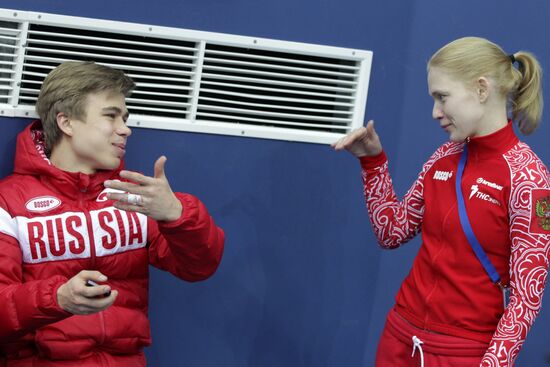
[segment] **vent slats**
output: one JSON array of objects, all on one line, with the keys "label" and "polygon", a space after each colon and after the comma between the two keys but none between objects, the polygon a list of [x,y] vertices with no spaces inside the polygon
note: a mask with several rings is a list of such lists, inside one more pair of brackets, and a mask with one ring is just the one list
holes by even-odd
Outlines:
[{"label": "vent slats", "polygon": [[146,99],[141,99],[129,97],[126,100],[128,104],[149,105],[165,106],[180,107],[187,107],[191,104],[187,103],[176,102],[162,101],[154,101]]},{"label": "vent slats", "polygon": [[[241,91],[256,91],[253,94],[258,96],[262,94],[257,91],[285,92],[290,95],[303,95],[308,96],[323,97],[334,98],[340,100],[353,100],[355,96],[349,95],[350,96],[342,95],[334,96],[334,94],[299,90],[295,89],[294,90],[259,86],[242,82],[239,84]],[[234,87],[234,84],[228,83],[209,81],[202,79],[202,85],[206,86],[210,85],[214,86],[227,87]],[[201,88],[201,90],[205,90],[208,88]]]},{"label": "vent slats", "polygon": [[[27,83],[31,84],[35,84],[39,86],[34,88],[36,88],[37,95],[40,88],[41,83],[42,85],[42,81],[38,80],[34,80],[24,79],[22,81],[22,84],[27,84]],[[24,90],[26,88],[21,88],[21,90]]]},{"label": "vent slats", "polygon": [[[206,76],[214,74],[228,74],[233,73],[243,75],[253,75],[257,77],[274,78],[279,78],[279,80],[296,80],[305,81],[313,83],[325,83],[325,85],[356,85],[356,82],[351,81],[313,76],[307,76],[290,73],[280,73],[254,70],[243,68],[236,69],[228,67],[209,66],[206,65],[202,68],[207,71],[203,73]],[[208,73],[208,71],[212,71],[212,73]]]},{"label": "vent slats", "polygon": [[[210,113],[197,113],[202,117],[208,117],[212,119],[216,119],[223,118],[232,120],[237,123],[240,123],[244,121],[251,123],[252,122],[258,123],[261,126],[273,126],[296,127],[318,128],[322,129],[327,127],[327,125],[311,123],[306,123],[294,122],[290,120],[273,120],[257,118],[243,117],[231,116],[227,116],[222,114]],[[348,128],[345,126],[334,126],[333,129],[338,130],[344,131]]]},{"label": "vent slats", "polygon": [[147,107],[142,105],[138,105],[128,104],[128,106],[129,110],[133,113],[137,112],[141,112],[145,115],[151,115],[155,116],[155,113],[162,114],[168,114],[172,115],[172,114],[185,116],[187,111],[183,110],[175,110],[171,109],[155,108]]},{"label": "vent slats", "polygon": [[203,79],[206,79],[208,81],[213,80],[217,80],[232,81],[236,83],[233,85],[238,85],[242,82],[247,82],[254,83],[262,85],[274,85],[284,87],[289,87],[289,90],[293,90],[290,88],[296,88],[300,90],[318,90],[347,93],[351,93],[355,92],[355,89],[349,89],[345,88],[322,85],[314,85],[306,83],[296,82],[292,82],[276,80],[271,80],[270,82],[266,82],[265,79],[258,78],[244,77],[239,77],[227,75],[203,74]]},{"label": "vent slats", "polygon": [[12,35],[16,36],[20,34],[21,33],[19,29],[18,28],[18,23],[14,22],[4,21],[0,20],[0,35],[4,36],[7,35]]},{"label": "vent slats", "polygon": [[362,124],[371,59],[371,52],[280,41],[251,39],[243,37],[162,27],[153,27],[135,24],[44,14],[17,11],[17,19],[13,19],[15,11],[0,9],[0,103],[3,111],[12,100],[21,105],[25,117],[36,101],[42,82],[49,72],[62,62],[73,60],[91,61],[122,70],[136,82],[136,89],[126,100],[130,115],[129,125],[138,120],[141,126],[165,128],[179,127],[183,130],[216,132],[215,127],[221,127],[218,133],[315,142],[330,142]]},{"label": "vent slats", "polygon": [[266,126],[280,126],[305,128],[320,131],[336,131],[348,128],[352,124],[354,109],[355,90],[358,78],[356,65],[333,59],[245,49],[216,45],[206,49],[197,116],[222,121],[256,122]]},{"label": "vent slats", "polygon": [[303,60],[295,60],[287,58],[275,57],[264,56],[258,55],[248,55],[244,53],[214,50],[209,50],[208,53],[210,55],[219,55],[235,57],[242,59],[252,59],[269,61],[276,62],[281,62],[287,64],[300,64],[300,65],[313,67],[316,66],[320,66],[324,68],[335,68],[345,70],[358,71],[359,67],[355,66],[343,65],[334,65],[325,63],[315,62]]},{"label": "vent slats", "polygon": [[36,95],[36,97],[39,93],[39,90],[34,89],[20,88],[20,91],[23,93],[27,93],[31,95]]},{"label": "vent slats", "polygon": [[21,33],[16,22],[8,22],[0,20],[0,104],[7,104],[12,103],[13,99],[15,80],[16,56],[21,37]]},{"label": "vent slats", "polygon": [[16,62],[6,61],[0,61],[0,65],[5,66],[15,66],[16,64]]},{"label": "vent slats", "polygon": [[[94,54],[98,52],[113,53],[118,53],[128,55],[140,56],[157,57],[161,59],[166,58],[170,58],[182,60],[195,60],[196,57],[163,52],[158,52],[135,49],[126,49],[115,47],[111,47],[96,45],[84,45],[82,44],[78,47],[83,50],[90,50]],[[68,42],[47,41],[39,40],[33,40],[33,45],[53,46],[50,50],[51,53],[56,52],[55,48],[59,47],[60,48],[74,47],[74,45]],[[44,48],[34,47],[28,47],[27,50],[38,51]],[[149,60],[142,58],[143,63]],[[60,50],[60,53],[68,51]]]},{"label": "vent slats", "polygon": [[[238,106],[251,107],[258,107],[262,110],[268,111],[272,109],[286,110],[295,111],[298,113],[303,112],[307,112],[323,114],[327,114],[327,109],[319,109],[299,107],[294,107],[282,105],[276,106],[269,104],[252,103],[242,102],[232,102],[231,104]],[[228,103],[226,99],[211,98],[205,97],[201,97],[201,101],[209,101],[223,103],[223,104]],[[332,114],[345,114],[349,115],[351,113],[348,111],[340,111],[330,110],[329,113]]]},{"label": "vent slats", "polygon": [[295,102],[300,101],[305,103],[314,104],[321,104],[325,105],[329,104],[332,106],[336,106],[351,107],[354,105],[350,103],[332,102],[323,101],[319,99],[290,98],[271,96],[263,96],[259,94],[249,93],[240,93],[225,91],[216,90],[216,89],[201,88],[201,91],[205,93],[211,92],[212,93],[218,93],[219,95],[234,96],[245,98],[253,98],[261,100],[271,100],[289,102]]},{"label": "vent slats", "polygon": [[30,24],[25,50],[26,54],[22,79],[22,100],[36,102],[38,93],[29,92],[34,88],[39,88],[41,82],[49,72],[60,63],[69,60],[92,60],[98,63],[123,70],[136,82],[136,88],[131,98],[128,98],[127,103],[132,114],[140,113],[149,116],[156,116],[180,118],[186,118],[189,110],[197,59],[197,43],[193,42],[110,32],[108,28],[104,31],[90,30],[85,28],[77,29],[61,26]]},{"label": "vent slats", "polygon": [[[145,74],[141,73],[128,72],[127,75],[131,77],[132,79],[159,81],[173,82],[177,82],[181,80],[181,78],[168,76],[150,75]],[[191,77],[194,73],[182,73],[179,75],[188,75]],[[157,84],[155,83],[150,83],[153,84]]]},{"label": "vent slats", "polygon": [[[282,118],[295,118],[298,116],[295,114],[283,113],[263,111],[245,109],[243,108],[223,107],[219,107],[212,105],[206,106],[201,106],[201,111],[203,110],[228,112],[245,113],[250,115],[263,116],[275,117]],[[324,117],[305,115],[298,115],[302,120],[324,121],[329,122],[336,121],[343,122],[341,123],[349,122],[349,119],[337,118],[324,118]]]},{"label": "vent slats", "polygon": [[[70,44],[85,45],[87,41],[89,43],[95,42],[96,43],[104,43],[106,39],[102,37],[85,36],[81,34],[77,34],[63,33],[62,35],[64,39],[70,39],[75,40]],[[113,39],[109,39],[109,44],[127,45],[136,46],[134,49],[139,49],[142,47],[151,47],[151,41],[145,42],[126,39],[111,38]],[[180,46],[171,44],[165,44],[161,42],[154,44],[156,49],[167,49],[183,53],[194,53],[197,49],[193,47]],[[28,33],[35,39],[39,39],[39,36],[55,37],[59,37],[60,33],[39,31],[30,30]]]},{"label": "vent slats", "polygon": [[18,37],[0,36],[0,45],[1,43],[3,47],[11,48],[15,48],[16,46],[10,44],[11,41],[18,42],[19,40],[19,38]]},{"label": "vent slats", "polygon": [[212,63],[226,65],[232,65],[236,68],[232,70],[238,70],[250,68],[251,70],[255,68],[260,68],[267,69],[275,71],[286,71],[290,73],[310,73],[320,75],[325,75],[345,79],[354,77],[354,74],[346,72],[342,72],[322,70],[313,70],[310,68],[291,66],[278,65],[274,64],[270,64],[259,62],[252,62],[231,60],[227,60],[215,59],[206,57],[205,60],[206,63]]},{"label": "vent slats", "polygon": [[[27,59],[33,61],[53,61],[58,62],[61,60],[68,60],[76,58],[90,60],[97,59],[97,52],[80,52],[64,50],[48,50],[49,54],[54,55],[62,55],[63,57],[56,58],[48,57],[29,56]],[[164,66],[178,68],[182,66],[181,62],[158,60],[153,60],[144,58],[136,53],[135,57],[107,55],[105,54],[101,56],[101,60],[108,60],[120,63],[121,62],[125,62],[132,61],[144,64],[152,64],[156,66]],[[43,52],[43,49],[32,47],[27,47],[27,52]],[[140,69],[143,70],[147,70],[147,66]]]},{"label": "vent slats", "polygon": [[[150,67],[140,67],[131,65],[110,63],[106,62],[97,62],[114,68],[117,68],[132,71],[155,73],[163,73],[169,75],[174,75],[191,76],[194,74],[192,72],[182,71],[170,69],[156,68]],[[52,70],[59,64],[63,62],[72,60],[74,59],[68,58],[55,58],[49,57],[27,56],[25,60],[31,61],[35,61],[47,63],[51,63],[53,65],[48,65],[29,63],[25,63],[25,66],[34,68],[47,69],[48,72]],[[86,60],[91,60],[94,58],[83,58]]]},{"label": "vent slats", "polygon": [[[160,96],[169,97],[174,95],[173,93],[157,92],[151,91],[147,91],[141,90],[137,92],[135,92],[131,95],[134,97],[135,97],[139,95]],[[182,86],[182,89],[191,89],[189,88],[183,88]],[[139,84],[142,85],[143,87],[143,84]]]}]

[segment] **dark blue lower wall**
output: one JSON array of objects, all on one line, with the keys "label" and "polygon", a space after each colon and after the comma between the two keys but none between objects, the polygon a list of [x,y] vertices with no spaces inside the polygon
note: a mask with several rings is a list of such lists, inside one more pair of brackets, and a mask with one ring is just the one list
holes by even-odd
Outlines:
[{"label": "dark blue lower wall", "polygon": [[[326,146],[263,140],[145,130],[136,130],[130,150],[137,148],[146,154],[130,156],[127,165],[145,171],[151,171],[154,158],[164,152],[169,158],[167,172],[174,186],[201,197],[226,232],[227,240],[223,261],[216,275],[205,283],[184,284],[161,272],[154,272],[150,312],[155,334],[155,346],[149,353],[153,365],[171,365],[175,350],[179,351],[196,366],[279,366],[284,365],[329,366],[346,361],[346,365],[357,365],[361,363],[363,344],[367,333],[370,308],[369,292],[365,284],[377,274],[376,261],[365,268],[366,259],[375,259],[380,255],[374,246],[370,247],[355,239],[371,237],[363,217],[354,213],[365,211],[360,200],[361,188],[356,162],[335,154]],[[357,172],[335,180],[335,167]],[[175,143],[161,146],[160,141],[171,141]]]},{"label": "dark blue lower wall", "polygon": [[[399,284],[409,269],[419,244],[418,238],[398,251],[379,251],[374,239],[363,203],[358,163],[350,156],[320,145],[188,133],[135,129],[128,148],[127,167],[151,174],[154,160],[161,154],[168,155],[167,174],[174,189],[198,195],[227,233],[227,242],[223,262],[214,277],[202,283],[189,284],[152,269],[150,312],[154,342],[147,352],[151,366],[263,366],[373,366],[377,340]],[[2,0],[1,7],[143,23],[373,50],[374,60],[366,118],[374,118],[390,160],[397,192],[403,195],[434,148],[446,139],[431,119],[431,100],[427,93],[425,63],[435,50],[454,38],[470,34],[492,38],[511,52],[524,48],[534,51],[545,65],[550,65],[550,48],[542,41],[550,29],[545,15],[550,13],[550,3],[543,0],[511,3],[468,0],[450,3],[434,0],[412,1],[387,0],[295,1],[188,1],[158,0],[153,3],[141,1],[82,1]],[[550,349],[550,311],[543,311],[528,339],[518,365],[543,366]],[[0,118],[1,177],[11,172],[15,134],[27,123],[21,119]],[[550,163],[550,148],[546,143],[550,127],[545,121],[540,130],[527,140],[545,161]]]}]

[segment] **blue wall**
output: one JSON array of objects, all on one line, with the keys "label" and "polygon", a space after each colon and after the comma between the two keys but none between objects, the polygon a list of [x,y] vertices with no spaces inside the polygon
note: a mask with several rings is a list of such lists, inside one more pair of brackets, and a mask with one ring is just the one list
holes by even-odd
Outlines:
[{"label": "blue wall", "polygon": [[[372,366],[377,341],[399,285],[409,269],[419,244],[418,238],[398,251],[378,250],[364,208],[358,163],[350,155],[333,153],[328,146],[200,134],[134,129],[127,159],[128,168],[151,173],[153,162],[161,153],[168,156],[167,173],[173,188],[200,196],[227,234],[225,256],[216,275],[204,283],[186,284],[160,271],[152,270],[150,309],[154,343],[147,351],[150,366]],[[550,3],[544,0],[527,0],[521,4],[496,0],[448,2],[438,0],[406,1],[332,0],[273,1],[231,0],[82,1],[3,0],[0,7],[134,22],[373,50],[374,60],[366,118],[374,118],[389,157],[398,195],[404,194],[429,155],[446,137],[431,118],[431,100],[427,93],[425,63],[433,52],[455,37],[477,35],[490,38],[511,52],[524,48],[536,52],[543,65],[550,65],[550,48],[540,40],[550,32],[548,18]],[[522,352],[519,365],[542,366],[550,350],[549,337],[550,311],[542,312]],[[15,134],[27,123],[23,120],[0,118],[1,176],[10,173]],[[550,147],[543,143],[550,131],[546,122],[534,136],[526,139],[546,162],[550,162]]]}]

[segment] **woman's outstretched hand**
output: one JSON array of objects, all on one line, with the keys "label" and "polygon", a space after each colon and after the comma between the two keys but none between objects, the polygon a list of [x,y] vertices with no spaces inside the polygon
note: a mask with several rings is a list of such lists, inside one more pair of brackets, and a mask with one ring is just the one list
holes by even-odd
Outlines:
[{"label": "woman's outstretched hand", "polygon": [[374,128],[374,120],[369,120],[366,127],[362,127],[351,132],[331,145],[336,151],[347,150],[356,157],[369,156],[374,156],[379,154],[382,150],[382,146],[379,137]]}]

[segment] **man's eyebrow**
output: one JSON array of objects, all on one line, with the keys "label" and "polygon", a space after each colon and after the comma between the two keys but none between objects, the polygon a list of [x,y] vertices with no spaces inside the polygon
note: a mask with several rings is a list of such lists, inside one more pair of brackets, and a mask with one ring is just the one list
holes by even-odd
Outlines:
[{"label": "man's eyebrow", "polygon": [[120,107],[113,106],[110,106],[102,108],[102,111],[111,112],[113,112],[122,113],[122,109],[118,108]]},{"label": "man's eyebrow", "polygon": [[117,114],[122,114],[124,118],[126,118],[130,115],[129,114],[128,110],[126,110],[125,109],[124,114],[122,109],[116,106],[110,106],[102,108],[103,113],[104,112],[114,112]]}]

